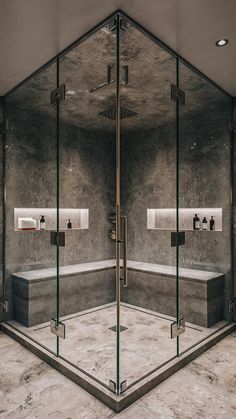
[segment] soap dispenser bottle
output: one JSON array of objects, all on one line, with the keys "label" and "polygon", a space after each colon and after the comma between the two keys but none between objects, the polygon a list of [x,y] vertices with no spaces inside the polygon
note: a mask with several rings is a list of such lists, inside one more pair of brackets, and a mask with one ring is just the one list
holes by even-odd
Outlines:
[{"label": "soap dispenser bottle", "polygon": [[70,219],[68,219],[66,225],[67,225],[67,229],[72,229],[72,224]]},{"label": "soap dispenser bottle", "polygon": [[215,230],[215,221],[214,216],[211,216],[210,223],[210,229],[211,231]]},{"label": "soap dispenser bottle", "polygon": [[43,214],[40,219],[40,224],[39,222],[40,227],[40,230],[45,230],[46,226],[45,220],[45,216]]},{"label": "soap dispenser bottle", "polygon": [[207,217],[204,217],[202,223],[202,228],[203,230],[207,230],[208,226],[208,222],[206,218]]},{"label": "soap dispenser bottle", "polygon": [[198,214],[195,214],[194,218],[193,219],[193,230],[200,230],[200,220],[198,216]]}]

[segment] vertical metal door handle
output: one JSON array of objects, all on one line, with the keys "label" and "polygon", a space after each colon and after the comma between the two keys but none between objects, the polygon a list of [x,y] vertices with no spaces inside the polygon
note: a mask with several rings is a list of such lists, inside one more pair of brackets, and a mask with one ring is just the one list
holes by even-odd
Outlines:
[{"label": "vertical metal door handle", "polygon": [[128,286],[128,278],[127,261],[127,244],[128,234],[127,221],[127,217],[125,216],[121,216],[121,217],[123,224],[123,279],[123,286],[126,287]]}]

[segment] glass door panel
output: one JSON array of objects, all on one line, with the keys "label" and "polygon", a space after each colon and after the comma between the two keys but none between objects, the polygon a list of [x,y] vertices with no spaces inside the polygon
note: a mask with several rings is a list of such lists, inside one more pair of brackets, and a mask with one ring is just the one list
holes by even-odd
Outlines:
[{"label": "glass door panel", "polygon": [[65,100],[60,103],[60,145],[59,208],[60,228],[65,234],[65,247],[60,247],[60,296],[59,305],[60,319],[66,326],[66,340],[60,340],[60,356],[65,358],[75,366],[105,385],[113,389],[116,382],[116,299],[115,274],[116,270],[115,253],[116,202],[115,159],[116,78],[116,35],[107,24],[70,51],[60,59],[60,84],[65,84]]},{"label": "glass door panel", "polygon": [[54,63],[32,77],[6,97],[6,136],[5,153],[6,175],[5,183],[6,191],[6,257],[5,261],[6,267],[5,275],[6,279],[6,297],[9,302],[8,322],[41,345],[56,353],[56,336],[50,332],[50,318],[56,316],[56,292],[57,288],[56,273],[56,248],[50,244],[50,231],[56,228],[56,182],[57,178],[56,165],[56,111],[50,103],[50,94],[56,87],[56,64]]},{"label": "glass door panel", "polygon": [[211,83],[196,73],[189,67],[180,61],[179,68],[179,81],[180,87],[185,93],[185,105],[179,107],[179,125],[180,129],[179,150],[179,200],[180,228],[185,231],[185,245],[179,247],[180,283],[180,315],[185,318],[186,328],[180,339],[180,348],[181,352],[194,345],[222,327],[229,318],[229,306],[231,283],[231,235],[230,231],[231,219],[231,188],[230,133],[228,129],[228,123],[231,119],[231,98]]},{"label": "glass door panel", "polygon": [[[176,207],[177,200],[176,189],[176,101],[171,99],[171,85],[176,83],[176,58],[151,39],[129,22],[123,19],[123,29],[121,33],[121,62],[120,69],[121,113],[121,211],[123,235],[122,240],[126,238],[125,230],[127,222],[127,242],[123,241],[124,249],[122,253],[123,264],[127,254],[127,279],[121,280],[121,381],[126,380],[127,388],[177,355],[176,338],[171,339],[171,324],[176,321],[176,290],[177,286],[176,271],[176,247],[171,247],[171,234],[175,235],[177,226],[176,221],[177,214]],[[125,278],[126,268],[121,275]]]}]

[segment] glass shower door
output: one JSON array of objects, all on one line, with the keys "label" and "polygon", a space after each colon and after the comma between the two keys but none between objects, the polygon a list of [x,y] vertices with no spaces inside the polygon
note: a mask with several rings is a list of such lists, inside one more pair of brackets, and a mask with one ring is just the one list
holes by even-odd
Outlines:
[{"label": "glass shower door", "polygon": [[123,18],[120,39],[120,73],[121,165],[121,256],[123,265],[121,287],[120,328],[120,365],[121,381],[126,381],[127,389],[177,355],[177,341],[175,333],[171,339],[171,324],[176,324],[177,312],[177,304],[176,300],[178,295],[176,235],[177,223],[177,164],[176,141],[176,99],[171,97],[172,85],[176,85],[176,58],[142,32],[132,23]]},{"label": "glass shower door", "polygon": [[217,87],[197,73],[180,60],[179,65],[179,81],[180,89],[185,93],[185,104],[179,108],[179,181],[180,200],[179,202],[180,224],[185,233],[185,245],[180,247],[179,252],[180,276],[180,294],[179,299],[180,315],[185,318],[186,325],[185,332],[180,339],[180,353],[201,341],[224,326],[230,318],[231,270],[231,162],[230,154],[231,150],[230,133],[228,129],[228,124],[231,119],[231,98]]},{"label": "glass shower door", "polygon": [[116,282],[115,278],[116,268],[115,254],[116,200],[115,144],[116,94],[116,35],[108,23],[61,57],[59,65],[60,77],[60,85],[65,85],[65,98],[60,105],[60,134],[59,145],[60,149],[59,166],[59,208],[60,230],[65,234],[65,246],[60,247],[60,293],[59,304],[60,320],[65,326],[67,338],[60,340],[60,355],[86,374],[92,377],[106,387],[116,392],[117,369],[116,350],[117,313],[116,308]]},{"label": "glass shower door", "polygon": [[6,122],[6,134],[4,154],[5,168],[5,288],[6,299],[9,303],[8,321],[10,325],[18,329],[25,335],[56,354],[56,336],[50,332],[50,318],[56,316],[57,298],[56,247],[51,245],[50,232],[56,228],[56,215],[57,199],[56,194],[57,173],[56,168],[57,138],[56,109],[50,103],[51,92],[56,88],[57,70],[55,61],[6,96],[5,100]]}]

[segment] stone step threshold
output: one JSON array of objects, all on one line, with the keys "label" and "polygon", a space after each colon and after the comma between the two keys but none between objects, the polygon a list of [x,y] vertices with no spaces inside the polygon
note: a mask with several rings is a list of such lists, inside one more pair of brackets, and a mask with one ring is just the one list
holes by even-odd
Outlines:
[{"label": "stone step threshold", "polygon": [[185,366],[197,357],[236,329],[235,323],[231,323],[227,325],[220,330],[214,333],[195,346],[187,350],[178,357],[177,356],[172,359],[132,385],[127,384],[127,390],[120,395],[116,395],[110,390],[108,385],[105,385],[100,382],[76,367],[65,359],[52,353],[10,325],[6,323],[1,323],[0,329],[25,347],[51,366],[57,370],[94,396],[102,402],[118,413],[130,405],[158,385]]},{"label": "stone step threshold", "polygon": [[[59,272],[59,276],[64,277],[78,275],[93,272],[111,269],[115,269],[116,265],[115,259],[111,259],[107,260],[82,263],[60,267]],[[172,266],[128,260],[127,266],[129,270],[139,271],[147,273],[156,274],[163,276],[176,276],[176,267]],[[224,276],[224,273],[179,267],[179,276],[182,279],[193,280],[196,282],[207,282]],[[25,282],[33,283],[38,282],[52,278],[52,279],[56,278],[57,274],[56,268],[44,268],[42,269],[13,273],[14,276]]]}]

